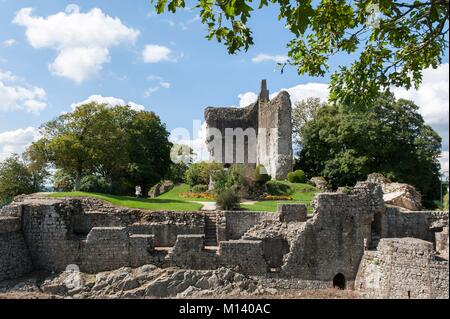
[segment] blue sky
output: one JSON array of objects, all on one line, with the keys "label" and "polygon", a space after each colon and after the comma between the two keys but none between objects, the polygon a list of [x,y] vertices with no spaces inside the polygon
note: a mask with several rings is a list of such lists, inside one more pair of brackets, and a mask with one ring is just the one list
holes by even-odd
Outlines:
[{"label": "blue sky", "polygon": [[[192,128],[192,120],[203,120],[203,107],[238,105],[252,100],[262,78],[267,79],[271,92],[287,89],[297,99],[313,96],[326,97],[326,86],[329,76],[318,78],[298,76],[294,69],[289,68],[282,74],[275,70],[277,59],[282,59],[287,53],[286,44],[292,36],[277,19],[277,8],[273,6],[257,12],[251,20],[255,45],[249,51],[230,56],[223,45],[205,39],[206,29],[198,20],[198,13],[194,10],[182,10],[176,14],[155,15],[149,0],[120,1],[116,0],[57,1],[51,0],[30,1],[22,0],[0,0],[0,104],[0,155],[19,150],[36,135],[31,128],[35,128],[63,112],[70,111],[72,104],[84,101],[90,96],[99,95],[133,102],[157,113],[170,130],[179,127]],[[448,78],[448,63],[439,70],[441,78],[436,91],[435,74],[430,71],[429,91],[399,92],[404,97],[430,102],[430,90],[434,96],[434,105],[423,105],[426,119],[447,137],[444,146],[448,159],[448,120],[442,121],[442,112],[448,116],[448,92],[442,86],[442,79]],[[341,55],[330,61],[331,72],[339,65],[351,62],[352,57]],[[24,8],[34,8],[31,12]],[[82,60],[85,54],[88,61]]]}]

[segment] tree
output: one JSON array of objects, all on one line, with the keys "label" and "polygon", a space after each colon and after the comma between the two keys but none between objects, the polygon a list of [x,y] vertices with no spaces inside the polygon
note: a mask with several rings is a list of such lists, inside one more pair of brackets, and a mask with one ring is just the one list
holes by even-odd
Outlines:
[{"label": "tree", "polygon": [[168,172],[171,162],[170,153],[172,145],[168,140],[169,134],[165,126],[153,112],[135,112],[127,132],[129,138],[128,143],[128,149],[130,160],[129,166],[130,180],[141,187],[143,194],[147,194],[150,187],[160,181]]},{"label": "tree", "polygon": [[[448,36],[449,0],[382,0],[378,1],[366,0],[356,1],[336,0],[299,0],[295,2],[287,0],[259,0],[259,4],[252,5],[252,0],[199,0],[195,7],[199,9],[201,21],[208,27],[207,37],[224,43],[231,55],[241,50],[247,50],[254,44],[249,23],[251,16],[254,12],[270,5],[279,6],[279,19],[292,34],[292,40],[287,44],[289,59],[280,65],[282,71],[287,64],[295,67],[300,75],[323,76],[329,69],[328,60],[333,56],[341,53],[358,56],[350,66],[343,65],[331,76],[331,99],[354,107],[373,100],[381,89],[387,89],[391,86],[416,87],[420,84],[423,70],[429,67],[436,68],[441,61],[448,44]],[[158,14],[167,10],[174,13],[186,5],[184,0],[152,0]]]},{"label": "tree", "polygon": [[311,97],[306,100],[307,101],[303,100],[296,102],[292,112],[293,130],[294,142],[300,146],[301,146],[301,139],[302,141],[301,135],[302,129],[306,123],[314,119],[319,109],[326,104],[322,102],[319,98],[313,98]]},{"label": "tree", "polygon": [[[73,112],[61,115],[56,119],[45,124],[41,129],[47,149],[48,159],[58,168],[62,169],[67,173],[73,175],[75,180],[75,190],[79,190],[83,175],[94,167],[93,156],[97,149],[93,140],[94,132],[94,127],[98,118],[98,113],[102,113],[106,110],[106,106],[99,106],[94,103],[90,103],[76,108]],[[45,143],[40,141],[39,143]]]},{"label": "tree", "polygon": [[48,168],[48,163],[47,142],[45,139],[40,139],[34,143],[26,149],[22,156],[27,164],[28,169],[32,177],[34,189],[39,189],[45,182],[45,181],[50,175]]},{"label": "tree", "polygon": [[171,158],[172,162],[170,166],[169,170],[166,175],[165,178],[174,182],[175,183],[180,183],[184,182],[185,178],[185,174],[189,167],[192,163],[194,152],[190,146],[182,144],[173,144],[171,151]]},{"label": "tree", "polygon": [[302,129],[303,147],[299,155],[299,164],[309,176],[324,176],[334,187],[352,185],[361,180],[365,180],[368,174],[375,172],[381,173],[392,180],[412,184],[421,191],[426,204],[430,203],[432,199],[436,199],[439,193],[439,166],[438,158],[441,148],[441,137],[429,126],[425,124],[423,118],[418,112],[419,107],[411,101],[401,99],[397,101],[391,93],[384,93],[379,95],[372,107],[365,111],[349,111],[347,107],[330,105],[321,108],[314,119],[306,124]]},{"label": "tree", "polygon": [[90,190],[101,185],[97,191],[104,192],[109,184],[109,192],[113,193],[122,194],[134,192],[134,186],[139,185],[145,191],[150,186],[159,181],[166,173],[170,164],[170,150],[171,144],[168,140],[168,132],[158,117],[152,112],[136,111],[127,106],[111,107],[94,103],[90,103],[77,107],[73,112],[61,115],[56,119],[45,124],[41,129],[43,138],[32,145],[32,149],[44,148],[46,160],[60,172],[55,180],[58,184],[58,189],[68,189],[73,181],[73,190],[80,190],[83,179]]},{"label": "tree", "polygon": [[39,191],[41,185],[35,185],[32,175],[24,161],[16,154],[15,154],[0,163],[0,204],[7,202],[17,195],[33,193]]}]

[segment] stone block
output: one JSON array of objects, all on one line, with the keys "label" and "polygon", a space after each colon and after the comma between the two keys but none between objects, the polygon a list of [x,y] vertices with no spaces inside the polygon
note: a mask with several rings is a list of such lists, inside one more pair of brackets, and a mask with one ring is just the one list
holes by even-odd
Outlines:
[{"label": "stone block", "polygon": [[306,205],[302,204],[278,204],[278,210],[280,221],[283,222],[289,223],[290,222],[306,222],[307,218],[307,209]]}]

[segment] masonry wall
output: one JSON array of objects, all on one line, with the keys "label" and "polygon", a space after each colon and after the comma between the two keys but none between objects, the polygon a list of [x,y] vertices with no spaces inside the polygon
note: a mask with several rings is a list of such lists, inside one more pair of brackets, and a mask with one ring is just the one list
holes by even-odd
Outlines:
[{"label": "masonry wall", "polygon": [[405,212],[395,207],[387,207],[382,222],[382,229],[381,236],[387,238],[393,238],[412,237],[421,239],[432,242],[435,242],[435,232],[442,231],[443,227],[448,226],[448,211],[411,211]]},{"label": "masonry wall", "polygon": [[251,228],[264,220],[279,220],[279,214],[271,212],[259,212],[237,211],[224,211],[219,215],[221,218],[218,225],[221,229],[218,231],[222,232],[222,236],[219,236],[219,240],[235,240],[239,239]]},{"label": "masonry wall", "polygon": [[30,252],[30,257],[35,268],[56,271],[65,270],[68,265],[75,264],[79,266],[82,271],[95,272],[114,269],[126,266],[138,266],[148,263],[163,265],[165,261],[165,255],[154,250],[154,246],[174,246],[178,234],[204,234],[204,215],[197,212],[150,212],[112,208],[101,208],[109,212],[84,212],[82,201],[71,199],[56,200],[34,200],[23,204],[21,210],[23,235]]},{"label": "masonry wall", "polygon": [[292,147],[292,121],[291,117],[292,111],[289,94],[283,91],[270,101],[260,101],[259,106],[258,125],[259,125],[257,149],[258,149],[258,163],[264,165],[269,175],[276,179],[283,179],[287,178],[287,174],[292,171],[293,162]]},{"label": "masonry wall", "polygon": [[355,283],[355,289],[363,292],[366,297],[373,298],[399,298],[403,299],[414,298],[449,298],[449,268],[447,260],[440,260],[435,258],[432,243],[418,239],[410,238],[406,238],[398,239],[394,238],[392,239],[381,239],[376,251],[366,251],[360,265]]},{"label": "masonry wall", "polygon": [[32,270],[32,266],[30,256],[21,231],[20,219],[16,217],[2,217],[0,220],[0,281],[3,280],[16,278],[24,275]]},{"label": "masonry wall", "polygon": [[323,193],[317,195],[313,204],[315,208],[315,214],[313,218],[308,220],[291,244],[290,251],[285,258],[285,262],[282,268],[282,273],[289,277],[295,277],[307,280],[317,280],[331,282],[338,273],[344,274],[346,281],[350,282],[355,279],[359,264],[364,252],[365,241],[370,238],[371,230],[371,224],[375,212],[384,210],[384,206],[382,198],[382,191],[379,185],[367,183],[359,183],[355,189],[355,193],[351,195],[335,193]]}]

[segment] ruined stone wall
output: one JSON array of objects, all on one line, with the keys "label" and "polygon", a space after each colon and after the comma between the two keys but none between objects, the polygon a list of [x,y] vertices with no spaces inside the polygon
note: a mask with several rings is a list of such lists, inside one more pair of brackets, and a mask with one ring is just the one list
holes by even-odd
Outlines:
[{"label": "ruined stone wall", "polygon": [[[292,108],[289,94],[284,91],[279,93],[274,99],[270,100],[265,81],[262,81],[262,89],[257,102],[243,108],[225,108],[209,107],[205,109],[205,118],[208,130],[206,142],[209,148],[212,160],[222,163],[245,163],[252,164],[244,171],[252,171],[248,168],[254,168],[255,164],[262,164],[273,179],[286,179],[288,173],[292,171],[293,165],[292,134]],[[227,129],[248,132],[244,135],[251,135],[256,141],[251,144],[246,137],[242,141],[226,139]],[[244,144],[244,158],[240,160],[236,157],[236,146],[242,143]],[[221,140],[217,140],[217,133],[221,134]],[[229,148],[225,145],[229,143]]]},{"label": "ruined stone wall", "polygon": [[276,213],[268,212],[259,212],[237,211],[226,211],[222,213],[223,219],[221,224],[224,231],[224,236],[218,238],[221,240],[235,240],[239,239],[251,228],[264,220],[278,220],[280,216]]},{"label": "ruined stone wall", "polygon": [[[21,220],[24,242],[29,249],[30,258],[33,264],[34,268],[55,271],[65,270],[68,265],[78,265],[82,271],[95,272],[114,269],[125,266],[139,266],[145,263],[164,263],[164,256],[154,252],[154,246],[174,246],[178,234],[204,234],[205,223],[203,214],[195,212],[151,212],[110,207],[108,205],[95,207],[100,211],[89,212],[85,211],[86,205],[81,199],[65,199],[31,198],[19,204],[15,203],[2,212],[2,216],[21,215],[16,220]],[[17,241],[5,240],[13,245]]]},{"label": "ruined stone wall", "polygon": [[[218,149],[210,149],[212,160],[219,163],[237,163],[236,154],[237,151],[236,146],[237,140],[227,140],[228,147],[226,143],[226,129],[242,129],[243,132],[249,129],[254,133],[254,138],[256,139],[258,124],[258,107],[257,103],[255,103],[243,108],[239,108],[209,107],[205,109],[205,119],[208,127],[207,142],[208,146],[217,145]],[[256,163],[256,143],[248,143],[248,137],[243,140],[244,145],[243,149],[244,157],[243,161],[238,162],[241,163],[250,163],[253,168]],[[232,148],[232,157],[228,158],[226,156],[227,147]],[[221,140],[215,140],[214,131],[217,129],[220,134]],[[249,161],[252,155],[254,157],[254,161]],[[213,127],[213,131],[209,130]]]},{"label": "ruined stone wall", "polygon": [[282,91],[275,98],[270,101],[261,101],[259,106],[258,127],[259,125],[258,140],[258,163],[264,165],[269,175],[276,179],[286,179],[288,173],[292,171],[293,165],[292,142],[292,110],[289,93]]},{"label": "ruined stone wall", "polygon": [[448,227],[448,211],[402,211],[395,207],[387,207],[382,222],[382,228],[381,235],[385,238],[393,238],[412,237],[421,239],[432,242],[435,242],[435,232],[441,231],[443,227]]},{"label": "ruined stone wall", "polygon": [[32,267],[30,256],[21,231],[21,225],[19,217],[0,217],[0,280],[11,279],[19,277],[31,271]]},{"label": "ruined stone wall", "polygon": [[317,195],[313,204],[315,211],[314,217],[303,224],[303,228],[291,244],[290,251],[285,257],[285,262],[281,270],[286,276],[300,278],[306,280],[318,280],[331,282],[338,273],[343,274],[347,282],[353,281],[356,275],[359,264],[364,252],[365,243],[371,236],[371,224],[375,212],[383,210],[382,191],[380,185],[368,183],[359,183],[355,189],[354,194],[323,193]]},{"label": "ruined stone wall", "polygon": [[360,265],[355,283],[355,288],[371,298],[400,298],[404,299],[413,298],[449,298],[449,266],[447,260],[440,260],[435,257],[432,243],[418,239],[410,238],[394,239],[382,239],[379,244],[376,251],[366,251]]}]

